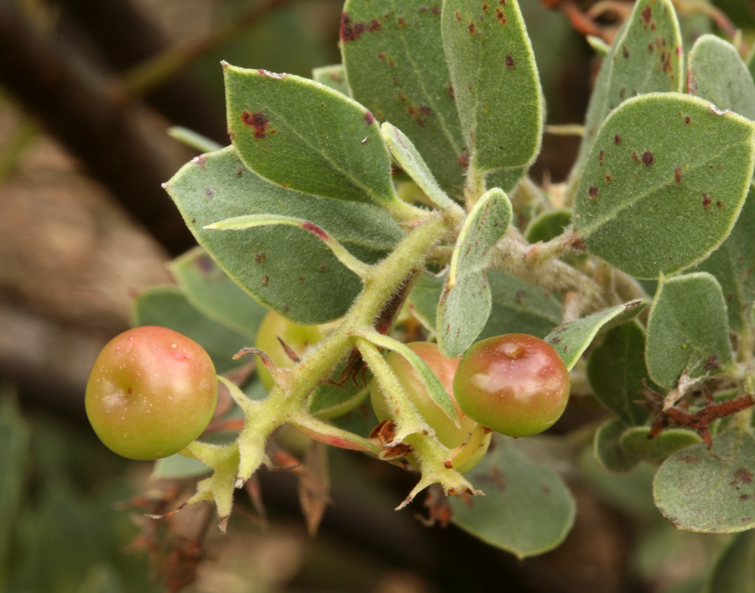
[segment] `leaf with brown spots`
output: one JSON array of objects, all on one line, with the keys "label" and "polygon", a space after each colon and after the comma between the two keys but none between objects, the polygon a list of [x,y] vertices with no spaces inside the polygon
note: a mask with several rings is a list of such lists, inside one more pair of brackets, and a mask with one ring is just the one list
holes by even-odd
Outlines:
[{"label": "leaf with brown spots", "polygon": [[734,429],[714,436],[713,448],[709,453],[704,442],[673,454],[662,464],[654,479],[654,500],[662,514],[678,528],[682,530],[709,533],[731,533],[755,528],[755,485],[752,480],[755,473],[755,437]]}]

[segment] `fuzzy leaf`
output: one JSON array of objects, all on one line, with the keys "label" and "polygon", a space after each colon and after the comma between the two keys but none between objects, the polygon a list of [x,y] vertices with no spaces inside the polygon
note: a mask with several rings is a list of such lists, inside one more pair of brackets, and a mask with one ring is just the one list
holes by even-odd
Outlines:
[{"label": "fuzzy leaf", "polygon": [[455,204],[440,187],[422,157],[407,136],[397,128],[386,121],[381,127],[381,131],[386,144],[397,163],[415,182],[418,186],[438,208],[447,208]]},{"label": "fuzzy leaf", "polygon": [[465,474],[474,484],[485,492],[485,497],[476,497],[467,503],[457,497],[449,499],[454,512],[453,520],[456,525],[489,544],[510,552],[520,558],[541,554],[560,545],[573,525],[576,509],[574,500],[567,486],[558,474],[549,468],[535,464],[522,454],[511,439],[498,437],[491,451],[477,466]]},{"label": "fuzzy leaf", "polygon": [[346,79],[346,73],[343,65],[339,64],[336,65],[326,66],[313,69],[312,77],[314,81],[329,87],[348,97],[351,96],[349,88]]},{"label": "fuzzy leaf", "polygon": [[728,544],[717,560],[702,593],[734,592],[741,593],[755,593],[755,531],[750,530],[736,535]]},{"label": "fuzzy leaf", "polygon": [[639,299],[628,303],[608,308],[578,320],[561,325],[553,330],[544,340],[550,344],[556,349],[568,369],[571,370],[600,330],[609,328],[634,318],[647,306],[649,299]]},{"label": "fuzzy leaf", "polygon": [[539,241],[546,242],[562,234],[566,228],[570,225],[572,217],[571,211],[567,209],[553,209],[543,213],[530,223],[526,231],[525,237],[528,242],[533,244]]},{"label": "fuzzy leaf", "polygon": [[185,165],[167,185],[167,190],[176,203],[187,225],[199,242],[226,273],[258,301],[296,323],[305,324],[323,323],[344,315],[363,286],[358,276],[343,266],[324,243],[308,231],[292,227],[260,227],[242,231],[226,232],[203,229],[206,225],[237,216],[259,214],[286,216],[310,220],[338,240],[354,256],[367,263],[379,261],[403,236],[401,229],[384,210],[370,205],[331,200],[298,192],[271,184],[247,169],[241,162],[231,146],[220,151],[203,156]]},{"label": "fuzzy leaf", "polygon": [[461,128],[441,39],[441,1],[411,0],[348,0],[345,5],[341,25],[341,50],[350,88],[355,99],[371,110],[380,121],[390,121],[407,135],[420,153],[444,191],[458,198],[462,197],[467,152],[462,139]]},{"label": "fuzzy leaf", "polygon": [[620,443],[620,438],[625,428],[624,424],[618,419],[614,419],[608,421],[599,427],[595,434],[593,447],[594,455],[599,464],[604,471],[611,474],[628,472],[636,466],[640,460],[636,457],[631,455],[623,449]]},{"label": "fuzzy leaf", "polygon": [[746,67],[733,45],[713,35],[707,34],[700,37],[695,43],[689,55],[688,92],[713,103],[720,110],[730,110],[749,119],[755,119],[755,84]]},{"label": "fuzzy leaf", "polygon": [[692,380],[709,373],[714,375],[724,372],[734,364],[729,339],[726,306],[720,285],[710,274],[701,272],[667,279],[663,277],[649,314],[646,359],[649,373],[654,382],[669,389],[675,387],[682,373],[686,370]]},{"label": "fuzzy leaf", "polygon": [[212,359],[218,375],[244,364],[243,360],[234,361],[232,357],[241,349],[250,345],[252,339],[247,335],[242,334],[208,317],[192,305],[184,294],[176,287],[169,286],[151,288],[140,292],[132,304],[132,326],[158,325],[174,330],[194,340],[206,350]]},{"label": "fuzzy leaf", "polygon": [[670,0],[639,0],[634,6],[632,14],[625,20],[611,47],[610,52],[604,59],[591,96],[586,116],[585,131],[570,183],[575,187],[602,126],[609,113],[626,100],[640,94],[659,92],[681,92],[683,87],[683,54],[680,30],[673,4]]},{"label": "fuzzy leaf", "polygon": [[652,464],[659,465],[671,455],[683,449],[700,443],[703,439],[695,432],[690,430],[678,428],[668,428],[653,438],[649,438],[650,428],[645,426],[636,426],[628,429],[623,432],[620,439],[620,445],[628,454]]},{"label": "fuzzy leaf", "polygon": [[197,247],[169,263],[170,270],[190,303],[207,316],[243,334],[255,338],[263,318],[268,310],[257,302],[247,293],[227,276],[224,272],[201,247]]},{"label": "fuzzy leaf", "polygon": [[531,45],[517,1],[483,2],[476,0],[444,0],[442,19],[442,37],[462,125],[465,143],[470,151],[469,168],[484,173],[520,167],[533,161],[539,151],[543,129],[543,100],[538,73]]},{"label": "fuzzy leaf", "polygon": [[491,308],[491,294],[485,271],[489,252],[506,232],[512,217],[512,208],[507,196],[502,190],[496,188],[485,193],[476,204],[468,216],[459,235],[438,307],[437,316],[437,332],[439,348],[444,355],[453,358],[462,354],[475,340],[486,324]]},{"label": "fuzzy leaf", "polygon": [[755,486],[752,481],[755,476],[755,440],[751,434],[733,430],[715,435],[712,451],[708,452],[704,443],[687,448],[672,455],[661,465],[654,479],[654,493],[655,503],[665,518],[681,530],[708,533],[724,533],[744,531],[755,527]]},{"label": "fuzzy leaf", "polygon": [[511,193],[530,167],[528,166],[521,167],[506,169],[490,173],[486,178],[486,187],[489,189],[498,187],[508,193]]},{"label": "fuzzy leaf", "polygon": [[635,321],[619,325],[609,330],[600,344],[593,349],[588,360],[587,375],[596,397],[604,406],[616,414],[623,424],[629,426],[642,424],[648,416],[647,410],[634,402],[641,398],[643,383],[648,377],[644,356],[646,338],[644,330],[640,324]]},{"label": "fuzzy leaf", "polygon": [[[486,272],[491,291],[491,311],[486,324],[477,339],[480,340],[498,335],[510,333],[524,333],[543,338],[561,321],[561,304],[550,292],[499,270],[490,269]],[[422,275],[408,299],[412,311],[425,327],[434,332],[436,325],[437,304],[443,291],[443,279],[427,273]]]},{"label": "fuzzy leaf", "polygon": [[629,274],[639,278],[655,278],[660,273],[671,274],[701,261],[722,243],[731,230],[743,205],[752,173],[754,153],[753,124],[736,114],[719,112],[706,101],[681,94],[647,94],[627,101],[610,114],[600,132],[587,161],[576,197],[573,225],[589,251]]},{"label": "fuzzy leaf", "polygon": [[323,197],[385,205],[398,201],[391,178],[389,154],[381,139],[379,128],[372,114],[361,105],[328,87],[294,75],[276,75],[263,70],[250,70],[224,65],[229,133],[241,159],[247,167],[262,177],[274,183]]},{"label": "fuzzy leaf", "polygon": [[743,330],[750,322],[748,312],[755,298],[755,191],[751,185],[746,201],[732,231],[723,244],[706,259],[691,270],[711,273],[717,280],[722,288],[727,307],[730,327],[735,330]]}]

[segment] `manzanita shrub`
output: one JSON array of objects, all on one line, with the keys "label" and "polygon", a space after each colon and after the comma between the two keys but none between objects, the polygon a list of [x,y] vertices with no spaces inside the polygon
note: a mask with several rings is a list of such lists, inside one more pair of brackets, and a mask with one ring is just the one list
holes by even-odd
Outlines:
[{"label": "manzanita shrub", "polygon": [[[755,85],[747,66],[731,43],[704,34],[686,54],[671,0],[639,0],[604,55],[589,106],[579,156],[566,185],[542,191],[527,176],[544,134],[545,105],[531,44],[516,0],[347,0],[340,25],[342,65],[316,70],[313,80],[223,64],[231,145],[194,158],[165,185],[201,247],[176,260],[171,267],[181,288],[147,290],[135,303],[135,322],[177,328],[207,348],[243,419],[243,428],[226,444],[195,441],[180,455],[158,462],[158,476],[205,475],[190,502],[213,501],[223,528],[232,510],[234,492],[271,460],[265,450],[271,434],[286,423],[315,440],[391,461],[410,456],[418,481],[399,509],[428,487],[441,488],[449,497],[454,522],[482,539],[524,558],[558,546],[574,523],[575,503],[562,477],[524,454],[527,439],[500,437],[478,465],[462,475],[453,466],[454,453],[437,439],[430,422],[413,404],[385,355],[404,358],[417,374],[439,413],[459,427],[457,407],[426,361],[405,345],[423,335],[447,358],[457,358],[479,340],[502,334],[530,334],[550,343],[582,387],[612,413],[612,419],[593,431],[595,455],[606,472],[624,472],[642,462],[659,465],[652,488],[659,512],[681,530],[711,533],[741,532],[755,527],[755,448],[750,407],[754,402],[755,197],[750,194],[755,153]],[[283,346],[290,360],[279,367],[266,352],[250,347],[268,309],[295,325],[317,325],[322,339],[299,350]],[[269,394],[255,381],[240,385],[223,375],[246,363],[245,353],[257,355],[275,383]],[[362,418],[370,381],[377,381],[393,420],[382,423]],[[741,537],[726,554],[750,544]]]}]

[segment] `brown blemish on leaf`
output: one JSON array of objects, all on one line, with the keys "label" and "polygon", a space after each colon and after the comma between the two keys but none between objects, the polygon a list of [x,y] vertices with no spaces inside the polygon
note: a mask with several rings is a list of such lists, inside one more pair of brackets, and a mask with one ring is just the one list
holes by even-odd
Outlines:
[{"label": "brown blemish on leaf", "polygon": [[427,105],[420,105],[418,109],[418,112],[423,115],[427,116],[431,115],[432,111],[430,107]]},{"label": "brown blemish on leaf", "polygon": [[628,59],[630,54],[630,53],[626,45],[623,44],[622,47],[622,53],[625,59]]},{"label": "brown blemish on leaf", "polygon": [[618,134],[617,133],[614,137],[614,142],[616,145],[620,144],[621,140],[621,136]]},{"label": "brown blemish on leaf", "polygon": [[752,484],[754,473],[742,467],[735,471],[733,475],[733,479],[731,483],[732,486],[737,487],[740,485],[748,485]]},{"label": "brown blemish on leaf", "polygon": [[261,263],[265,261],[266,260],[266,256],[265,254],[261,252],[257,252],[255,255],[255,260],[257,263]]},{"label": "brown blemish on leaf", "polygon": [[406,23],[404,19],[400,17],[397,19],[397,23],[399,27],[400,28],[404,28],[406,27]]},{"label": "brown blemish on leaf", "polygon": [[348,42],[356,40],[365,32],[374,32],[381,29],[382,25],[378,19],[372,19],[369,23],[353,22],[350,16],[344,12],[342,15],[340,30],[340,37],[343,42]]},{"label": "brown blemish on leaf", "polygon": [[447,90],[451,98],[455,100],[455,94],[453,85],[450,81],[449,84],[447,86]]},{"label": "brown blemish on leaf", "polygon": [[475,33],[475,25],[474,23],[470,23],[468,26],[469,33],[472,35],[476,34]]},{"label": "brown blemish on leaf", "polygon": [[267,137],[267,130],[270,123],[268,118],[262,111],[258,112],[253,112],[243,111],[241,117],[245,125],[254,128],[254,136],[258,139],[263,139]]},{"label": "brown blemish on leaf", "polygon": [[367,110],[364,115],[364,119],[367,124],[368,125],[372,125],[375,121],[375,119],[372,113],[368,110]]},{"label": "brown blemish on leaf", "polygon": [[208,188],[205,189],[205,194],[208,199],[212,199],[214,197],[214,193],[212,189],[208,187]]},{"label": "brown blemish on leaf", "polygon": [[604,152],[605,151],[601,150],[599,152],[599,165],[602,167],[604,163]]},{"label": "brown blemish on leaf", "polygon": [[677,166],[675,169],[674,177],[677,184],[680,184],[682,180],[682,171],[681,167]]},{"label": "brown blemish on leaf", "polygon": [[639,161],[639,157],[636,152],[633,152],[631,156],[632,160],[636,162]]},{"label": "brown blemish on leaf", "polygon": [[418,12],[421,14],[427,13],[428,12],[428,8],[425,6],[421,6],[418,8]]},{"label": "brown blemish on leaf", "polygon": [[467,154],[460,154],[458,158],[459,165],[464,169],[467,169],[469,166],[469,155]]},{"label": "brown blemish on leaf", "polygon": [[723,206],[723,205],[722,201],[718,200],[716,201],[716,205],[718,208],[722,208]]},{"label": "brown blemish on leaf", "polygon": [[691,118],[688,116],[687,115],[684,119],[684,121],[685,125],[689,125],[691,122]]},{"label": "brown blemish on leaf", "polygon": [[236,177],[241,177],[243,174],[243,168],[242,166],[238,166],[235,173]]},{"label": "brown blemish on leaf", "polygon": [[212,259],[207,255],[203,255],[196,260],[196,264],[202,274],[208,275],[214,268],[214,263]]},{"label": "brown blemish on leaf", "polygon": [[654,48],[654,45],[652,43],[648,43],[648,50],[651,52],[653,52]]},{"label": "brown blemish on leaf", "polygon": [[742,493],[739,498],[741,501],[745,502],[749,500],[750,500],[751,496],[745,493]]},{"label": "brown blemish on leaf", "polygon": [[591,186],[588,191],[589,195],[592,200],[596,200],[598,196],[598,188],[595,186]]},{"label": "brown blemish on leaf", "polygon": [[514,68],[515,64],[513,57],[511,55],[507,55],[505,59],[506,66],[509,68]]},{"label": "brown blemish on leaf", "polygon": [[261,280],[263,286],[267,286],[269,282],[269,276],[265,275],[264,275]]},{"label": "brown blemish on leaf", "polygon": [[650,6],[647,6],[641,13],[641,18],[645,25],[646,25],[651,22],[652,16],[652,10]]},{"label": "brown blemish on leaf", "polygon": [[701,462],[702,458],[703,457],[692,455],[686,455],[678,458],[678,461],[681,462],[688,464]]},{"label": "brown blemish on leaf", "polygon": [[455,17],[458,22],[461,22],[462,18],[460,13],[457,10],[455,13]]},{"label": "brown blemish on leaf", "polygon": [[441,6],[439,5],[433,5],[431,9],[432,13],[436,15],[441,15]]},{"label": "brown blemish on leaf", "polygon": [[507,18],[504,11],[500,8],[496,8],[496,17],[499,22],[503,25],[507,24]]},{"label": "brown blemish on leaf", "polygon": [[710,205],[712,201],[710,197],[706,194],[704,193],[702,197],[702,201],[703,207],[707,210]]},{"label": "brown blemish on leaf", "polygon": [[650,166],[653,164],[654,160],[654,156],[651,151],[647,151],[643,153],[642,157],[642,161],[646,166]]},{"label": "brown blemish on leaf", "polygon": [[326,264],[322,264],[319,269],[320,269],[321,272],[325,272],[328,269]]},{"label": "brown blemish on leaf", "polygon": [[605,181],[607,182],[611,182],[612,181],[612,177],[610,173],[606,173],[605,177]]}]

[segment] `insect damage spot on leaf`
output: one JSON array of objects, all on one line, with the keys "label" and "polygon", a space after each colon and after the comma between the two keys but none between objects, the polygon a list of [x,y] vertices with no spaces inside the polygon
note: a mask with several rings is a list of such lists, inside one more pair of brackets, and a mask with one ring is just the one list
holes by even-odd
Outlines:
[{"label": "insect damage spot on leaf", "polygon": [[598,188],[595,186],[591,186],[588,191],[589,195],[592,200],[596,200],[598,196]]},{"label": "insect damage spot on leaf", "polygon": [[261,252],[257,252],[255,255],[255,260],[257,263],[261,263],[265,261],[266,260],[266,256],[265,254]]},{"label": "insect damage spot on leaf", "polygon": [[243,111],[241,117],[245,125],[254,128],[255,132],[254,133],[255,138],[260,139],[266,138],[268,134],[267,131],[270,123],[268,118],[262,111],[258,112],[253,112]]},{"label": "insect damage spot on leaf", "polygon": [[505,12],[500,8],[496,8],[496,17],[499,22],[503,25],[507,24],[507,18]]},{"label": "insect damage spot on leaf", "polygon": [[513,57],[509,55],[507,55],[505,59],[506,66],[509,68],[514,68],[515,64]]},{"label": "insect damage spot on leaf", "polygon": [[368,125],[372,125],[375,121],[375,119],[372,113],[368,110],[367,110],[365,114],[364,119],[367,124]]},{"label": "insect damage spot on leaf", "polygon": [[614,137],[614,142],[616,145],[620,144],[621,140],[621,136],[618,134],[617,133]]},{"label": "insect damage spot on leaf", "polygon": [[643,153],[642,157],[642,161],[646,166],[650,166],[653,164],[654,160],[654,156],[651,151],[647,151]]},{"label": "insect damage spot on leaf", "polygon": [[270,278],[266,275],[264,275],[261,280],[263,286],[267,286],[269,283]]},{"label": "insect damage spot on leaf", "polygon": [[457,21],[457,22],[461,22],[462,20],[461,14],[457,11],[455,13],[455,17]]},{"label": "insect damage spot on leaf", "polygon": [[208,188],[205,189],[205,194],[208,199],[212,199],[214,197],[214,193],[212,189],[208,187]]},{"label": "insect damage spot on leaf", "polygon": [[675,171],[675,175],[674,173],[675,180],[677,184],[681,183],[682,179],[682,172],[681,167],[676,166]]},{"label": "insect damage spot on leaf", "polygon": [[641,16],[641,20],[645,26],[650,23],[650,22],[652,18],[652,10],[650,6],[646,6],[642,11]]},{"label": "insect damage spot on leaf", "polygon": [[363,33],[379,31],[382,27],[382,25],[378,19],[373,19],[367,23],[358,22],[354,22],[349,15],[344,12],[342,15],[340,30],[340,37],[343,42],[348,42],[357,40]]},{"label": "insect damage spot on leaf", "polygon": [[710,197],[706,194],[704,193],[702,197],[702,201],[703,207],[707,210],[710,205],[712,201]]}]

